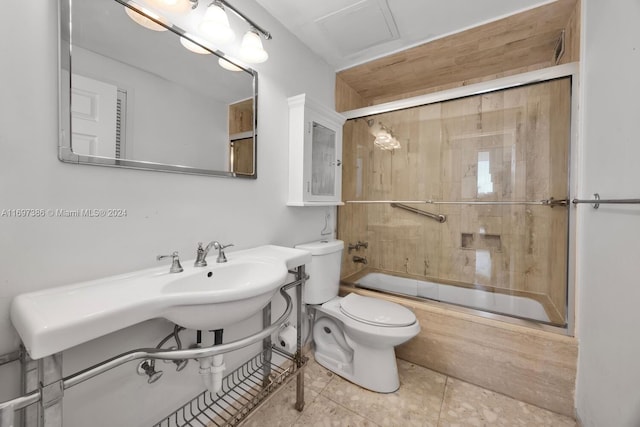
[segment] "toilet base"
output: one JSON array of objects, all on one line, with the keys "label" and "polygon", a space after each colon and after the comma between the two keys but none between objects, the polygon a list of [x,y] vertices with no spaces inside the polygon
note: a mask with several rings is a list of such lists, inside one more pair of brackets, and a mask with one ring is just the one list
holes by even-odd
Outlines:
[{"label": "toilet base", "polygon": [[349,340],[350,347],[354,348],[353,361],[349,363],[337,360],[317,349],[314,352],[315,360],[322,366],[349,381],[364,388],[375,392],[384,393],[392,393],[398,390],[400,385],[394,347],[386,349],[365,348],[361,345],[356,344]]}]

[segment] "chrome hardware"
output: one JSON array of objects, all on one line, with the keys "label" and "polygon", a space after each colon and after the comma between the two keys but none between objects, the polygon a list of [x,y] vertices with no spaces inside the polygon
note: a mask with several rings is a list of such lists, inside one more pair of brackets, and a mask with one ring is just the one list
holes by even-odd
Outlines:
[{"label": "chrome hardware", "polygon": [[179,252],[175,251],[170,255],[158,255],[157,258],[158,261],[167,258],[172,258],[172,264],[170,268],[170,273],[179,273],[183,271],[183,268],[180,263],[179,256]]},{"label": "chrome hardware", "polygon": [[362,248],[368,248],[368,242],[363,242],[359,241],[355,244],[349,243],[348,248],[348,253],[351,253],[352,249],[353,250],[359,251],[361,247]]},{"label": "chrome hardware", "polygon": [[[188,363],[188,359],[184,359],[180,360],[163,360],[164,363],[171,363],[175,364],[176,368],[176,371],[179,372],[183,370],[187,365]],[[175,346],[172,346],[167,349],[170,351],[179,350],[179,348]]]},{"label": "chrome hardware", "polygon": [[599,193],[594,193],[594,200],[573,199],[572,202],[575,205],[583,203],[591,204],[594,209],[598,209],[600,206],[600,204],[640,204],[640,199],[601,199]]},{"label": "chrome hardware", "polygon": [[552,208],[556,206],[568,206],[570,200],[566,199],[555,199],[552,197],[549,199],[545,200],[541,200],[542,204],[548,206]]},{"label": "chrome hardware", "polygon": [[146,359],[139,363],[137,369],[137,373],[142,376],[147,375],[148,377],[147,383],[151,384],[159,380],[163,376],[163,371],[155,371],[155,361],[151,359]]},{"label": "chrome hardware", "polygon": [[211,241],[204,249],[202,246],[202,242],[198,243],[197,253],[197,257],[194,266],[199,267],[203,267],[207,266],[206,257],[208,253],[212,247],[219,250],[218,256],[216,262],[221,263],[227,262],[226,256],[224,252],[224,249],[230,246],[235,246],[232,244],[223,245],[216,241]]},{"label": "chrome hardware", "polygon": [[558,199],[548,198],[550,199],[534,200],[504,201],[446,201],[424,200],[359,200],[348,200],[344,203],[355,204],[422,204],[445,205],[494,205],[498,206],[523,205],[539,205],[551,207],[558,206],[568,206],[568,200],[564,199]]},{"label": "chrome hardware", "polygon": [[418,209],[408,206],[404,204],[396,203],[391,203],[390,206],[394,208],[398,208],[414,213],[425,216],[429,218],[433,219],[443,224],[446,220],[446,216],[441,214],[436,214]]},{"label": "chrome hardware", "polygon": [[222,245],[217,242],[214,242],[214,248],[219,250],[219,253],[216,262],[219,263],[224,263],[228,261],[224,252],[224,249],[231,246],[235,246],[232,244]]},{"label": "chrome hardware", "polygon": [[198,242],[197,253],[196,262],[195,260],[194,266],[199,267],[205,267],[207,266],[206,257],[209,251],[213,244],[213,242],[209,243],[206,248],[203,248],[203,243],[202,242]]},{"label": "chrome hardware", "polygon": [[361,263],[366,265],[368,262],[366,257],[354,256],[353,255],[352,259],[354,263]]}]

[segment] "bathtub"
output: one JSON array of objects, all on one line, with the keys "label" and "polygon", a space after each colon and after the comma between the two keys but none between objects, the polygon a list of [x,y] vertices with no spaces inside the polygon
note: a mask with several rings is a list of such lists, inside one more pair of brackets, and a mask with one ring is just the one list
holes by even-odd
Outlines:
[{"label": "bathtub", "polygon": [[[403,305],[413,311],[421,325],[421,331],[415,338],[396,348],[396,356],[401,359],[546,409],[569,416],[574,416],[574,397],[578,347],[577,339],[566,335],[565,329],[540,321],[523,320],[525,315],[546,319],[547,315],[538,301],[518,295],[511,295],[460,286],[448,285],[417,278],[397,277],[378,270],[366,268],[341,279],[340,295],[351,293],[382,299]],[[515,313],[514,317],[495,315],[488,310]],[[434,302],[425,296],[441,301],[448,300],[452,303]]]},{"label": "bathtub", "polygon": [[352,282],[356,287],[439,301],[474,309],[544,322],[549,322],[550,319],[541,303],[531,298],[503,293],[426,281],[395,276],[379,272],[370,272]]}]

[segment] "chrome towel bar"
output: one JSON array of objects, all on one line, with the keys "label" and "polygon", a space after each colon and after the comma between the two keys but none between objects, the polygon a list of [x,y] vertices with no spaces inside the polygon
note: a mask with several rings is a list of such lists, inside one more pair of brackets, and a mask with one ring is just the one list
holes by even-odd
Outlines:
[{"label": "chrome towel bar", "polygon": [[573,199],[572,202],[575,205],[585,203],[591,204],[594,209],[598,209],[601,204],[640,204],[640,199],[601,199],[599,193],[594,193],[594,199],[590,200],[580,199]]}]

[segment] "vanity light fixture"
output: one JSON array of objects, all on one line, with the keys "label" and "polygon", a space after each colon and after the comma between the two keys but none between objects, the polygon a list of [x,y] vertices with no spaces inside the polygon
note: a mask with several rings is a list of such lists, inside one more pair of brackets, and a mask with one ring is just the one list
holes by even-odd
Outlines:
[{"label": "vanity light fixture", "polygon": [[[125,6],[124,8],[126,13],[135,23],[153,31],[167,31],[167,28],[155,22],[154,19],[161,22],[165,23],[159,16],[145,9],[141,9],[147,16],[137,12],[136,10]],[[148,17],[154,18],[152,20]]]},{"label": "vanity light fixture", "polygon": [[211,53],[210,51],[193,42],[186,38],[181,36],[180,38],[180,42],[184,48],[185,47],[188,50],[195,53],[200,54],[206,55]]},{"label": "vanity light fixture", "polygon": [[[240,59],[248,63],[260,63],[268,60],[268,54],[263,47],[260,35],[262,35],[266,40],[270,40],[272,37],[270,33],[262,28],[242,13],[232,6],[225,0],[215,0],[208,6],[207,14],[211,8],[217,9],[223,12],[228,27],[228,19],[225,11],[230,11],[244,21],[249,24],[250,28],[243,38],[241,44],[239,55]],[[204,19],[207,18],[206,13]],[[215,13],[218,14],[217,10]],[[211,41],[214,42],[213,38]]]},{"label": "vanity light fixture", "polygon": [[197,5],[197,0],[145,0],[145,2],[148,6],[153,8],[159,10],[175,13],[185,13],[190,9],[194,9],[194,4]]},{"label": "vanity light fixture", "polygon": [[260,63],[265,62],[268,58],[268,53],[264,49],[258,31],[254,28],[252,28],[246,32],[243,38],[240,50],[240,56],[245,62],[252,63]]},{"label": "vanity light fixture", "polygon": [[203,18],[199,26],[199,28],[203,33],[212,43],[219,44],[225,44],[235,40],[235,35],[229,24],[228,17],[221,2],[217,0],[214,0],[207,8]]},{"label": "vanity light fixture", "polygon": [[[162,18],[155,13],[145,8],[135,5],[134,9],[124,6],[127,15],[136,23],[148,29],[155,31],[165,31],[168,29],[154,21],[158,21],[169,26],[166,20]],[[185,13],[189,8],[196,9],[198,0],[147,0],[147,4],[157,10],[162,10],[174,13]],[[138,8],[142,13],[137,12]]]},{"label": "vanity light fixture", "polygon": [[[267,40],[272,38],[271,34],[259,26],[246,16],[232,6],[225,0],[213,0],[208,6],[198,27],[207,41],[217,45],[227,44],[235,40],[235,34],[231,28],[226,11],[230,10],[241,19],[249,24],[250,28],[243,37],[238,54],[239,59],[247,63],[254,64],[265,62],[269,56],[262,44],[261,35]],[[142,8],[125,6],[126,14],[137,23],[149,29],[156,31],[167,31],[165,27],[159,23],[165,24],[165,20],[154,13]],[[148,0],[159,8],[168,11],[181,11],[190,8],[194,11],[198,6],[200,0]],[[184,47],[193,52],[200,54],[206,54],[210,52],[182,37],[181,42]],[[241,69],[222,59],[218,63],[225,69],[236,71]],[[138,8],[141,13],[137,12]]]},{"label": "vanity light fixture", "polygon": [[158,0],[158,4],[159,3],[168,7],[172,7],[176,5],[177,5],[180,0]]},{"label": "vanity light fixture", "polygon": [[228,61],[223,58],[219,58],[218,60],[218,64],[223,68],[230,71],[241,71],[242,69],[234,64]]}]

